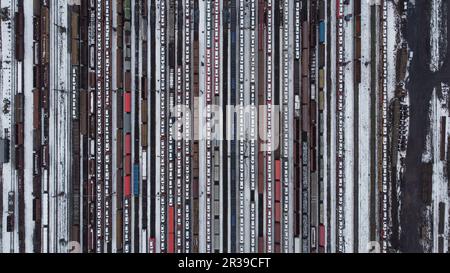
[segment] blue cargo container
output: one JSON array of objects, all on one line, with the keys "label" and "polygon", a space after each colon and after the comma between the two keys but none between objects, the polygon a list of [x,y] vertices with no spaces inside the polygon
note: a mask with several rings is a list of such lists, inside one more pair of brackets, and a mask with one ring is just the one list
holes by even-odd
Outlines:
[{"label": "blue cargo container", "polygon": [[139,194],[139,166],[138,164],[134,164],[133,169],[133,191],[135,196],[138,196]]},{"label": "blue cargo container", "polygon": [[324,43],[325,41],[325,26],[324,21],[320,21],[319,24],[319,43]]}]

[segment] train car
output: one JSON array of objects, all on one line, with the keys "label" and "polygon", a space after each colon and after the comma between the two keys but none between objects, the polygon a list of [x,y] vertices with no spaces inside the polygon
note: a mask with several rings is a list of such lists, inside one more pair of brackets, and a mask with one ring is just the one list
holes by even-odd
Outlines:
[{"label": "train car", "polygon": [[319,22],[319,43],[324,43],[325,41],[325,24],[323,20],[322,20],[320,21]]},{"label": "train car", "polygon": [[139,164],[134,164],[133,167],[133,193],[135,196],[139,196],[139,181],[140,175],[139,168]]},{"label": "train car", "polygon": [[319,227],[319,237],[318,244],[320,249],[318,250],[322,253],[325,247],[325,226],[322,224],[320,224]]},{"label": "train car", "polygon": [[131,92],[125,92],[124,95],[124,111],[127,113],[131,113]]},{"label": "train car", "polygon": [[131,135],[130,133],[126,133],[125,136],[125,155],[131,155],[132,148],[131,145],[132,144],[131,141]]},{"label": "train car", "polygon": [[309,27],[310,27],[308,22],[307,21],[303,21],[302,24],[302,36],[301,34],[302,40],[302,49],[308,49],[309,47],[309,34],[310,36]]},{"label": "train car", "polygon": [[174,227],[175,223],[174,218],[174,207],[172,206],[168,206],[168,224],[167,222],[168,229],[167,253],[174,253],[175,241],[175,236]]},{"label": "train car", "polygon": [[274,230],[275,246],[275,252],[277,253],[281,252],[281,197],[281,179],[282,173],[281,164],[281,160],[275,160],[275,198],[274,207],[275,205],[274,212],[274,218],[275,226]]},{"label": "train car", "polygon": [[125,155],[124,170],[124,174],[127,176],[131,176],[132,172],[131,167],[131,155],[129,154],[127,155]]},{"label": "train car", "polygon": [[127,198],[131,197],[131,192],[132,194],[131,187],[131,175],[126,175],[124,178],[124,197]]},{"label": "train car", "polygon": [[148,125],[147,123],[143,123],[142,125],[141,123],[141,138],[140,136],[141,146],[143,147],[147,147],[148,145]]},{"label": "train car", "polygon": [[445,116],[441,116],[440,125],[440,160],[443,161],[445,160],[446,138],[447,133],[446,128],[447,121]]},{"label": "train car", "polygon": [[18,62],[23,62],[24,58],[24,16],[23,5],[23,1],[19,1],[18,4],[18,12],[16,12],[15,17],[15,57]]},{"label": "train car", "polygon": [[116,230],[120,232],[116,232],[116,240],[117,252],[122,252],[123,240],[123,232],[121,232],[123,227],[123,211],[121,208],[116,210]]},{"label": "train car", "polygon": [[88,92],[80,90],[79,97],[79,116],[80,128],[80,132],[83,136],[87,135],[88,131]]},{"label": "train car", "polygon": [[122,89],[119,89],[116,94],[117,94],[116,99],[116,107],[117,111],[116,122],[116,127],[119,129],[123,129],[124,127],[124,112],[123,114],[124,108],[124,93]]},{"label": "train car", "polygon": [[[198,103],[194,99],[193,126],[193,133],[194,137],[192,143],[192,203],[193,211],[191,224],[192,226],[192,252],[199,252],[199,162],[199,141],[195,137],[199,131],[198,120],[199,114]],[[199,97],[200,93],[199,86],[200,59],[199,40],[199,24],[198,1],[194,1],[194,14],[193,18],[194,24],[193,46],[192,47],[193,55],[192,59],[193,67],[193,78],[192,82],[193,96],[195,98]]]}]

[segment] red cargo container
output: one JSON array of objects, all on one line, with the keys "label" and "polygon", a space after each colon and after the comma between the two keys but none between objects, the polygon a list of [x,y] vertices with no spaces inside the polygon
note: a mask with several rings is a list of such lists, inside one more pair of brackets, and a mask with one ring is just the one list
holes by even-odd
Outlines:
[{"label": "red cargo container", "polygon": [[131,155],[126,155],[125,158],[125,175],[131,175]]},{"label": "red cargo container", "polygon": [[276,201],[275,204],[275,222],[281,222],[281,203],[278,201]]},{"label": "red cargo container", "polygon": [[281,176],[281,162],[280,160],[276,160],[275,163],[275,178],[276,180],[280,180]]},{"label": "red cargo container", "polygon": [[126,155],[130,155],[131,153],[131,134],[129,133],[128,132],[125,136],[125,153]]},{"label": "red cargo container", "polygon": [[280,201],[281,199],[281,184],[280,180],[277,179],[275,182],[275,199],[276,201]]},{"label": "red cargo container", "polygon": [[131,177],[132,176],[129,175],[125,176],[124,181],[124,196],[127,197],[131,196]]},{"label": "red cargo container", "polygon": [[125,92],[124,95],[124,100],[125,104],[124,107],[124,111],[128,113],[131,113],[131,93],[129,92]]},{"label": "red cargo container", "polygon": [[325,226],[322,224],[320,224],[319,227],[319,247],[324,247],[325,245]]}]

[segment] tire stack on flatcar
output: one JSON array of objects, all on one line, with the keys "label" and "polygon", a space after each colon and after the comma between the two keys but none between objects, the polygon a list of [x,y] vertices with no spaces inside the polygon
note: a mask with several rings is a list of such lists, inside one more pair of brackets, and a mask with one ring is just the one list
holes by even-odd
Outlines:
[{"label": "tire stack on flatcar", "polygon": [[291,200],[290,199],[290,159],[291,161],[290,152],[290,137],[289,137],[291,128],[290,119],[290,92],[293,90],[290,90],[290,57],[289,53],[290,41],[290,33],[289,29],[290,21],[290,2],[287,0],[283,1],[282,18],[282,26],[279,30],[283,33],[282,40],[282,52],[281,57],[283,66],[281,71],[282,73],[282,87],[283,85],[280,101],[281,107],[281,126],[280,130],[281,140],[280,156],[281,162],[281,201],[280,240],[280,252],[286,253],[290,252],[289,224],[291,219],[290,212],[289,214]]},{"label": "tire stack on flatcar", "polygon": [[95,12],[95,36],[94,40],[95,62],[95,89],[94,94],[95,108],[95,121],[96,123],[94,136],[95,142],[95,201],[95,249],[98,254],[104,252],[105,238],[105,196],[104,192],[105,182],[105,169],[107,168],[105,154],[105,107],[106,86],[105,46],[105,22],[107,19],[105,15],[105,1],[97,0],[93,11]]},{"label": "tire stack on flatcar", "polygon": [[274,20],[274,8],[272,0],[268,0],[266,3],[266,31],[265,35],[266,39],[265,48],[265,75],[266,84],[264,100],[267,107],[266,116],[266,128],[267,136],[265,140],[265,185],[264,189],[265,207],[265,235],[264,248],[265,252],[270,253],[274,252],[273,243],[274,217],[273,209],[274,177],[274,155],[273,146],[274,116],[274,98],[273,94],[274,88],[274,49],[273,51],[274,40],[273,36],[275,27]]},{"label": "tire stack on flatcar", "polygon": [[[188,253],[192,252],[192,224],[193,220],[192,209],[192,156],[193,133],[192,126],[193,122],[192,107],[194,99],[192,88],[192,46],[193,36],[192,32],[193,20],[193,0],[186,0],[184,7],[184,26],[184,65],[182,62],[181,66],[184,66],[184,104],[186,113],[183,113],[184,117],[184,126],[183,130],[184,138],[184,168],[183,172],[184,176],[184,189],[181,190],[184,194],[184,198],[182,196],[184,212],[184,252]],[[183,234],[182,229],[179,233]]]},{"label": "tire stack on flatcar", "polygon": [[166,32],[167,24],[167,18],[168,12],[165,10],[167,5],[165,0],[160,1],[159,12],[160,34],[159,45],[160,49],[159,64],[160,69],[159,74],[160,81],[159,104],[159,118],[160,132],[159,143],[160,151],[159,164],[160,170],[159,183],[160,205],[159,203],[160,227],[160,251],[164,253],[167,252],[167,205],[167,180],[168,176],[167,151],[167,99],[167,78],[166,73],[167,55],[167,36]]},{"label": "tire stack on flatcar", "polygon": [[184,188],[184,157],[185,155],[183,147],[184,142],[182,136],[182,128],[177,124],[182,124],[183,120],[182,111],[182,105],[184,104],[183,71],[183,65],[185,62],[183,59],[184,51],[183,32],[184,18],[182,1],[177,1],[176,5],[175,28],[176,55],[175,66],[175,73],[174,77],[175,83],[175,115],[174,119],[177,127],[173,128],[175,143],[174,158],[175,156],[174,184],[173,189],[175,193],[174,200],[174,206],[175,214],[174,225],[175,223],[174,234],[175,252],[180,253],[184,250],[184,227],[183,215],[184,207],[182,204]]},{"label": "tire stack on flatcar", "polygon": [[[229,184],[229,141],[227,138],[228,130],[224,128],[222,138],[222,145],[223,149],[222,156],[222,166],[223,170],[222,187],[223,198],[222,201],[222,236],[223,252],[227,254],[229,245],[228,239],[229,221],[228,213],[229,209],[229,198],[228,194]],[[222,75],[222,105],[226,106],[229,105],[229,94],[228,90],[229,86],[229,75],[228,71],[229,63],[229,43],[230,21],[230,0],[225,0],[223,3],[223,24],[222,35],[223,39],[222,48],[222,68],[223,66]],[[223,120],[223,124],[227,124],[229,122],[225,106],[222,111]]]},{"label": "tire stack on flatcar", "polygon": [[104,243],[104,251],[108,253],[112,252],[112,213],[112,194],[113,190],[112,183],[113,178],[112,171],[112,151],[113,147],[112,134],[112,107],[112,86],[112,35],[113,13],[112,0],[105,0],[103,4],[104,19],[103,24],[103,53],[104,79],[103,100],[102,104],[104,105],[103,114],[103,143],[104,147],[103,156],[104,163],[103,184],[103,202],[104,218],[102,219],[104,223],[103,239]]},{"label": "tire stack on flatcar", "polygon": [[[212,222],[211,220],[212,227],[211,231],[212,245],[211,251],[217,253],[221,251],[220,240],[220,228],[221,208],[220,203],[222,199],[220,192],[221,181],[220,158],[220,144],[223,143],[219,141],[218,136],[214,136],[212,141],[213,151],[213,163],[212,167],[213,177],[211,205],[212,209]],[[213,1],[212,5],[213,13],[213,18],[212,25],[213,29],[212,34],[212,52],[213,88],[214,92],[213,99],[213,105],[221,105],[220,98],[221,100],[220,77],[220,71],[223,71],[220,66],[220,62],[221,42],[219,29],[221,24],[220,20],[221,14],[221,8],[220,1]],[[216,131],[213,119],[213,132]]]},{"label": "tire stack on flatcar", "polygon": [[[238,146],[237,151],[237,165],[236,169],[238,170],[237,201],[238,206],[237,215],[237,241],[238,249],[235,251],[241,253],[245,252],[245,227],[246,223],[244,209],[245,211],[245,199],[244,195],[246,178],[246,163],[248,163],[245,152],[246,140],[245,133],[244,112],[243,108],[245,107],[245,71],[244,69],[246,60],[245,59],[245,38],[246,26],[245,22],[246,18],[246,4],[244,0],[239,0],[238,15],[238,49],[237,59],[238,61],[237,68],[238,72],[237,83],[238,90],[236,98],[236,106],[240,106],[237,112],[237,134],[238,138],[237,142]],[[207,92],[206,91],[208,97],[208,90]]]},{"label": "tire stack on flatcar", "polygon": [[344,215],[344,200],[343,198],[345,194],[344,178],[345,168],[344,164],[345,156],[344,150],[345,144],[343,122],[344,124],[344,108],[345,98],[344,93],[345,89],[344,74],[344,40],[343,36],[344,32],[344,0],[336,0],[336,29],[335,33],[336,37],[336,71],[337,69],[336,78],[336,181],[336,213],[337,211],[336,220],[336,234],[337,240],[336,245],[336,251],[341,253],[345,252],[344,234],[343,233],[345,224]]},{"label": "tire stack on flatcar", "polygon": [[250,179],[250,238],[250,253],[257,253],[258,239],[257,229],[258,219],[258,197],[257,193],[258,187],[258,141],[257,137],[258,133],[257,107],[258,103],[258,70],[257,66],[258,60],[258,50],[259,46],[258,39],[258,32],[259,28],[258,21],[258,0],[252,0],[250,3],[250,108],[251,106],[250,115],[250,137],[249,141],[250,151],[250,169],[249,173]]},{"label": "tire stack on flatcar", "polygon": [[165,90],[167,102],[166,114],[167,120],[166,119],[167,139],[167,156],[166,160],[167,168],[167,182],[166,186],[167,197],[167,201],[166,205],[167,209],[167,253],[174,253],[175,249],[175,205],[174,207],[175,191],[175,141],[171,134],[173,127],[173,122],[175,119],[175,115],[171,111],[175,105],[175,81],[176,49],[175,36],[176,10],[175,1],[166,1],[165,5],[167,13],[166,12],[167,24],[166,33],[168,49],[167,51],[166,80],[166,90]]}]

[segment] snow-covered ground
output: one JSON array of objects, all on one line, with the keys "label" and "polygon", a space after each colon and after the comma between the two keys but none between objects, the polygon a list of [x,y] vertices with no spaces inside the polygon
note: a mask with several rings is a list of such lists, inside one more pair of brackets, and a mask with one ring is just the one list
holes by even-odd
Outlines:
[{"label": "snow-covered ground", "polygon": [[[25,250],[28,254],[33,251],[33,239],[34,223],[32,219],[33,209],[33,198],[32,194],[33,188],[33,118],[24,118],[24,182],[25,186],[24,190],[25,212]],[[26,117],[33,113],[33,44],[33,8],[25,8],[24,11],[24,87],[24,96],[25,102],[24,109],[24,114]],[[32,6],[34,3],[28,3]]]},{"label": "snow-covered ground", "polygon": [[[397,65],[397,52],[401,46],[400,31],[399,32],[400,18],[395,3],[390,1],[386,1],[386,19],[385,23],[387,28],[385,32],[387,36],[386,51],[385,55],[386,59],[387,78],[386,79],[386,95],[387,99],[386,103],[390,103],[395,96],[395,92],[397,83],[396,63]],[[392,213],[387,217],[389,217],[389,227],[392,223]],[[387,196],[393,196],[390,192]],[[398,190],[390,188],[391,191]],[[390,164],[396,164],[395,162]],[[387,198],[390,200],[390,197]],[[390,155],[391,153],[387,153]]]},{"label": "snow-covered ground", "polygon": [[[448,205],[449,205],[448,191],[447,162],[445,156],[443,161],[440,158],[440,149],[442,149],[441,144],[447,146],[447,136],[449,135],[448,126],[450,126],[448,109],[446,105],[448,94],[448,86],[442,90],[445,95],[440,99],[436,93],[436,89],[434,89],[430,105],[431,105],[430,114],[430,126],[429,135],[431,150],[428,154],[431,154],[430,162],[433,162],[432,185],[432,205],[433,219],[432,223],[433,229],[433,247],[432,251],[438,253],[438,238],[440,237],[444,238],[444,249],[447,249],[448,241]],[[445,203],[444,230],[444,234],[438,234],[439,218],[439,203],[441,202]],[[444,142],[441,142],[441,130],[445,130],[445,138]],[[442,128],[441,117],[446,117],[445,128]],[[445,146],[443,150],[447,150]]]},{"label": "snow-covered ground", "polygon": [[[370,87],[371,81],[371,71],[370,66],[371,58],[370,54],[371,46],[370,42],[361,42],[361,82],[359,88],[359,93],[358,112],[356,113],[359,117],[359,126],[358,130],[359,142],[354,145],[358,145],[359,153],[358,168],[359,172],[358,181],[359,196],[358,207],[359,209],[358,214],[358,248],[359,252],[367,252],[367,248],[370,238],[370,220],[370,164],[371,152],[370,148],[371,128],[371,120],[373,117],[370,108],[372,104],[370,95],[371,91]],[[361,5],[361,41],[370,41],[371,37],[370,12],[370,5]]]},{"label": "snow-covered ground", "polygon": [[[14,26],[14,14],[16,7],[16,2],[13,0],[2,0],[0,3],[0,8],[5,8],[9,10],[9,20],[0,20],[1,28],[1,49],[0,62],[1,66],[0,81],[0,101],[1,105],[0,124],[0,137],[10,140],[10,158],[9,162],[3,165],[2,175],[3,183],[2,193],[3,197],[2,226],[1,234],[2,240],[2,252],[17,252],[19,247],[18,240],[18,214],[16,213],[14,217],[14,231],[9,233],[7,231],[8,199],[9,192],[14,192],[14,210],[17,211],[18,207],[17,196],[17,176],[16,171],[13,165],[14,159],[14,155],[13,118],[14,96],[17,91],[17,63],[14,56],[14,38],[13,34]],[[3,111],[6,103],[10,105],[6,107],[7,111]]]},{"label": "snow-covered ground", "polygon": [[50,157],[49,188],[50,200],[50,223],[49,227],[50,237],[49,252],[65,252],[68,239],[68,186],[70,179],[69,175],[70,165],[70,117],[70,100],[71,96],[69,87],[70,77],[69,61],[67,36],[68,30],[67,16],[68,12],[67,0],[59,0],[52,10],[51,8],[50,27],[50,47],[52,48],[50,56],[50,112],[49,135],[50,141],[49,145]]},{"label": "snow-covered ground", "polygon": [[[354,44],[354,16],[352,16],[351,20],[344,22],[344,60],[345,64],[344,69],[344,108],[344,178],[344,246],[345,252],[353,252],[354,234],[354,160],[354,145],[358,145],[355,143],[354,134],[355,127],[354,120],[355,115],[354,108],[354,79],[354,53],[355,49]],[[353,5],[344,5],[344,15],[353,14]]]},{"label": "snow-covered ground", "polygon": [[444,7],[442,0],[430,0],[431,2],[430,32],[431,35],[430,40],[431,60],[430,61],[430,70],[435,73],[442,65],[444,61],[446,53],[447,43],[447,35],[446,16],[448,16]]},{"label": "snow-covered ground", "polygon": [[[427,143],[429,137],[431,144],[431,151],[432,159],[430,160],[433,164],[432,181],[432,228],[432,252],[439,252],[439,246],[438,244],[439,238],[443,239],[443,248],[445,251],[448,247],[448,232],[449,228],[448,217],[449,206],[447,162],[447,149],[448,145],[447,141],[450,134],[448,129],[450,125],[449,118],[448,98],[449,94],[449,85],[442,84],[434,88],[430,103],[430,129],[427,138]],[[430,47],[431,51],[430,70],[434,72],[440,69],[447,53],[445,50],[447,47],[447,27],[443,12],[444,12],[442,0],[432,0],[431,7],[430,30]],[[439,205],[441,202],[445,204],[444,215],[444,229],[442,234],[439,234]],[[440,153],[441,149],[444,149],[444,157],[441,161]],[[445,118],[445,124],[442,124],[441,118]],[[442,90],[438,95],[438,87]],[[444,140],[440,139],[443,135]]]},{"label": "snow-covered ground", "polygon": [[397,51],[401,45],[401,41],[399,35],[399,23],[400,18],[396,7],[394,2],[390,1],[386,1],[387,7],[387,15],[386,19],[387,33],[387,86],[387,96],[388,102],[395,97],[396,82],[396,65]]}]

